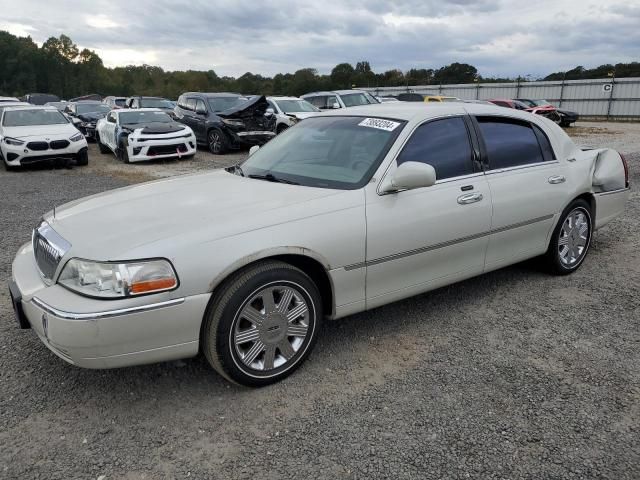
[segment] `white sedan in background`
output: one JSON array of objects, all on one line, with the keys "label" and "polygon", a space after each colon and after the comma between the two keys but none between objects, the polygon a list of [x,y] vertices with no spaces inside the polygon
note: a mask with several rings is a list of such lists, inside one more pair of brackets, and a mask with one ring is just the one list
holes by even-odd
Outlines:
[{"label": "white sedan in background", "polygon": [[118,109],[110,111],[104,118],[98,120],[96,126],[96,139],[101,153],[113,152],[123,163],[137,162],[158,159],[188,159],[194,156],[197,148],[195,135],[191,128],[175,121],[164,111],[154,108],[141,108],[137,109]]},{"label": "white sedan in background", "polygon": [[286,129],[294,125],[301,120],[311,117],[321,112],[318,108],[312,105],[308,102],[298,97],[273,96],[265,98],[269,104],[269,109],[267,109],[266,114],[272,114],[276,116],[276,133],[280,133]]},{"label": "white sedan in background", "polygon": [[290,375],[310,353],[325,319],[338,319],[538,256],[552,273],[563,275],[576,271],[586,258],[594,231],[622,213],[630,189],[625,160],[613,149],[580,150],[558,126],[539,116],[483,104],[445,103],[429,105],[402,103],[353,108],[323,114],[307,119],[277,136],[239,165],[227,169],[132,186],[78,200],[47,213],[13,261],[10,291],[19,324],[33,329],[49,349],[66,361],[87,368],[110,368],[189,357],[203,352],[213,367],[227,379],[253,387],[269,384]]},{"label": "white sedan in background", "polygon": [[84,137],[69,121],[60,111],[53,107],[27,105],[15,106],[11,104],[3,104],[0,110],[0,155],[7,170],[15,169],[28,164],[59,161],[69,164],[74,161],[77,165],[88,165],[88,150],[87,143]]}]

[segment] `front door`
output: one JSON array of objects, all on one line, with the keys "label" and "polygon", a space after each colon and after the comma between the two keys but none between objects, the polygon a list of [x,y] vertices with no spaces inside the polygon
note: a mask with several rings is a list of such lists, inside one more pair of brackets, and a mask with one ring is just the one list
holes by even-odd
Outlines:
[{"label": "front door", "polygon": [[395,300],[406,297],[481,273],[483,269],[491,221],[491,195],[485,176],[477,166],[476,152],[471,143],[471,128],[461,115],[429,121],[417,127],[398,156],[392,168],[406,161],[425,162],[436,169],[437,182],[434,186],[382,195],[378,192],[375,184],[370,184],[366,191],[367,239],[366,261],[367,273],[366,287],[367,309]]}]

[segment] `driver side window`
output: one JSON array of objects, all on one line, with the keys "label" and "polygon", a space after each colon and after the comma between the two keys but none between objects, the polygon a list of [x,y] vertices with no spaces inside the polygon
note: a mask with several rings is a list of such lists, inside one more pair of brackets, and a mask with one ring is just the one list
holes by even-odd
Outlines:
[{"label": "driver side window", "polygon": [[398,165],[408,161],[425,163],[433,166],[436,172],[436,179],[439,180],[466,175],[474,173],[472,150],[466,125],[462,117],[452,117],[428,122],[418,127],[407,142],[397,159]]},{"label": "driver side window", "polygon": [[112,112],[110,112],[107,116],[106,120],[110,123],[116,123],[115,114]]}]

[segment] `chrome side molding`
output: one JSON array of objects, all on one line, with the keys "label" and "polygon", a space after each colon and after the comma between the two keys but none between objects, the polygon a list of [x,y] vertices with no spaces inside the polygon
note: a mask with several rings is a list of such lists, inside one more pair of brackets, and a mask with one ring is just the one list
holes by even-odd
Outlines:
[{"label": "chrome side molding", "polygon": [[36,297],[32,297],[31,302],[35,305],[53,316],[67,320],[90,320],[106,318],[149,311],[178,305],[184,303],[185,297],[141,306],[118,309],[87,313],[76,313],[59,310],[47,304]]}]

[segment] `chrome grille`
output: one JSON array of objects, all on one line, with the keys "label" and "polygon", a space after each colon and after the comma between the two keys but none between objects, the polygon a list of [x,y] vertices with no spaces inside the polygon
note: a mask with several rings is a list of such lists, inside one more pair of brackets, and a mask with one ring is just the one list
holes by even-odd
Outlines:
[{"label": "chrome grille", "polygon": [[36,263],[43,277],[48,280],[52,280],[60,261],[72,245],[59,235],[47,222],[43,221],[33,232],[33,247]]}]

